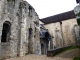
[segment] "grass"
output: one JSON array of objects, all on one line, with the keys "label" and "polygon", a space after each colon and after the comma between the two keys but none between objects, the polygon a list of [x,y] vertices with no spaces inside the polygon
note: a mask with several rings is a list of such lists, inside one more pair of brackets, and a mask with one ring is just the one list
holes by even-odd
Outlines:
[{"label": "grass", "polygon": [[[80,57],[76,57],[72,60],[80,60]],[[78,47],[79,48],[80,50],[80,47]]]},{"label": "grass", "polygon": [[75,49],[80,47],[77,46],[73,46],[69,48],[64,50],[64,52],[70,50]]},{"label": "grass", "polygon": [[73,47],[70,47],[54,55],[55,56],[67,51],[78,48],[80,48],[80,47],[75,46],[71,46]]},{"label": "grass", "polygon": [[80,57],[76,57],[72,60],[80,60]]}]

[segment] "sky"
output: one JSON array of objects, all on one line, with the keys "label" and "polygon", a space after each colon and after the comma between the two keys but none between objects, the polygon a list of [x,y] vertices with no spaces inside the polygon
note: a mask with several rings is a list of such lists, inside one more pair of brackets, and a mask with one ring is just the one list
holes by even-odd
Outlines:
[{"label": "sky", "polygon": [[51,16],[65,12],[69,11],[74,9],[75,6],[77,6],[76,0],[25,0],[31,5],[32,5],[35,10],[39,16],[40,19]]}]

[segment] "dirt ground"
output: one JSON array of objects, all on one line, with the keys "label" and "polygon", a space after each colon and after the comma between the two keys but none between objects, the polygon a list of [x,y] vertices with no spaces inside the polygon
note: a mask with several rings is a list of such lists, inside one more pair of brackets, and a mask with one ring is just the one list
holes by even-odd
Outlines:
[{"label": "dirt ground", "polygon": [[73,60],[73,58],[79,56],[80,54],[80,53],[79,49],[74,49],[69,51],[68,51],[58,55],[53,57],[48,57],[45,55],[29,55],[22,57],[18,57],[7,59],[5,60]]}]

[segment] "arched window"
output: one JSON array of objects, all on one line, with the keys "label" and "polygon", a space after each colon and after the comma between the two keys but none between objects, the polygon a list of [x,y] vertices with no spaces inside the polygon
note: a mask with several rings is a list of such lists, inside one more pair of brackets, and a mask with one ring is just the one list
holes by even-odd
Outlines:
[{"label": "arched window", "polygon": [[9,21],[5,21],[3,24],[3,25],[2,33],[1,42],[8,42],[9,41],[10,31],[11,27],[11,23]]}]

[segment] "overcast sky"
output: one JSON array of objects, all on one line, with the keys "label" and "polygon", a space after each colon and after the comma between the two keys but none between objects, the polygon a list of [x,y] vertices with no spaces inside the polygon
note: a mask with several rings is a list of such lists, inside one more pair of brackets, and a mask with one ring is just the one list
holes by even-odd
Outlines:
[{"label": "overcast sky", "polygon": [[43,18],[47,17],[61,13],[69,11],[74,9],[74,8],[77,4],[76,5],[76,0],[25,0],[32,5],[35,9],[39,16],[39,18]]}]

